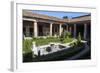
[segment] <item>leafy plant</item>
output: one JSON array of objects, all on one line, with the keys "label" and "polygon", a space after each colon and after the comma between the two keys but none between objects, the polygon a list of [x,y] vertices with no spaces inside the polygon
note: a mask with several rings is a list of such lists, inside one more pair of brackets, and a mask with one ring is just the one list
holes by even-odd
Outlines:
[{"label": "leafy plant", "polygon": [[46,39],[42,38],[37,38],[32,40],[35,41],[37,46],[49,44],[51,42],[60,42],[60,39],[57,37],[47,37]]},{"label": "leafy plant", "polygon": [[33,58],[35,57],[34,52],[32,50],[32,40],[26,39],[24,39],[23,42],[23,62],[32,62]]},{"label": "leafy plant", "polygon": [[71,33],[67,31],[65,31],[64,34],[64,38],[65,38],[69,39],[71,35]]},{"label": "leafy plant", "polygon": [[23,39],[23,53],[28,53],[32,52],[32,40],[25,39],[24,41]]},{"label": "leafy plant", "polygon": [[61,36],[60,38],[63,43],[66,43],[71,41],[73,39],[70,38],[71,34],[70,32],[66,31],[64,31]]}]

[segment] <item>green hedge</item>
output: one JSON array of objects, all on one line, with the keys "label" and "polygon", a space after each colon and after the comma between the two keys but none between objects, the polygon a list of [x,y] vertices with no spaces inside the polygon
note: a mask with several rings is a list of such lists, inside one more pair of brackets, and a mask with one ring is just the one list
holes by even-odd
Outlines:
[{"label": "green hedge", "polygon": [[67,31],[65,31],[61,34],[60,39],[62,43],[68,43],[74,40],[73,39],[72,37],[71,39],[71,33]]},{"label": "green hedge", "polygon": [[35,41],[37,46],[49,44],[51,42],[58,42],[56,43],[60,42],[60,39],[58,38],[52,37],[48,37],[46,38],[33,38],[33,41]]},{"label": "green hedge", "polygon": [[74,40],[72,39],[74,38],[69,38],[67,37],[63,39],[62,37],[58,38],[60,37],[50,37],[44,38],[40,37],[42,38],[33,38],[32,42],[33,41],[35,41],[37,46],[45,45],[51,43],[49,42],[58,43],[68,43]]},{"label": "green hedge", "polygon": [[32,40],[25,39],[24,41],[23,39],[23,53],[28,53],[32,52]]}]

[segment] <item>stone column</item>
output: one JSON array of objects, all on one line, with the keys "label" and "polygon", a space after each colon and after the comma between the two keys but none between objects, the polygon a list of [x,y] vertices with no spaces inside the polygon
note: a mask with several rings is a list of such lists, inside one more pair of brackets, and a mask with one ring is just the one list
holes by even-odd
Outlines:
[{"label": "stone column", "polygon": [[76,24],[74,24],[74,38],[76,38]]},{"label": "stone column", "polygon": [[72,29],[70,25],[69,30],[69,31],[72,35]]},{"label": "stone column", "polygon": [[61,37],[62,30],[61,25],[63,24],[60,24],[59,27],[59,34]]},{"label": "stone column", "polygon": [[50,23],[50,36],[52,36],[52,24],[54,23]]},{"label": "stone column", "polygon": [[34,21],[34,37],[35,37],[39,36],[36,34],[38,34],[37,29],[37,21]]},{"label": "stone column", "polygon": [[68,31],[68,23],[66,26],[66,30]]},{"label": "stone column", "polygon": [[87,33],[87,24],[84,24],[84,39],[86,39]]}]

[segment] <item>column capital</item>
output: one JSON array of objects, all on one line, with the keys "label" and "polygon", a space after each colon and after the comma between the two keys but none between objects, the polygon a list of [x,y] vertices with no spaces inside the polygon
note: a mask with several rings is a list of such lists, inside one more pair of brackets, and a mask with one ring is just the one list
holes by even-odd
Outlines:
[{"label": "column capital", "polygon": [[34,23],[39,22],[36,20],[34,20]]}]

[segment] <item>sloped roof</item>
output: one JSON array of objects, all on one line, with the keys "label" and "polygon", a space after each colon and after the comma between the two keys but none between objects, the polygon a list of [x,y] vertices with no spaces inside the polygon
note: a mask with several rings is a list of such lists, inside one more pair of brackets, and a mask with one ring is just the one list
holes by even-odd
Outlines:
[{"label": "sloped roof", "polygon": [[42,14],[33,13],[32,11],[27,11],[23,10],[23,16],[27,17],[38,18],[49,20],[61,22],[68,22],[68,20],[67,19],[63,19],[52,16],[50,16]]},{"label": "sloped roof", "polygon": [[71,23],[78,22],[91,20],[91,15],[89,15],[91,14],[82,16],[71,18],[73,19],[63,19],[52,16],[50,16],[42,14],[35,13],[31,11],[23,10],[23,16],[26,17],[35,18],[48,20],[62,22],[67,23]]},{"label": "sloped roof", "polygon": [[81,16],[72,18],[71,20],[70,18],[70,22],[76,22],[87,21],[91,20],[91,15],[89,14],[87,15]]}]

